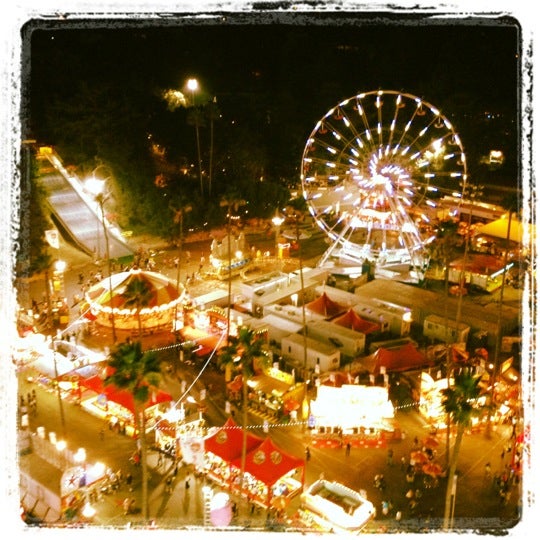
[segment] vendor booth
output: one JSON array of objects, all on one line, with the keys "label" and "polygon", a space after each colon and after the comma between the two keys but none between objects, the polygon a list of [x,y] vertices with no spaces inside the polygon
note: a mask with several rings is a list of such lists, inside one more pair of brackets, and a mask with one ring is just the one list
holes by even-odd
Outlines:
[{"label": "vendor booth", "polygon": [[[81,402],[82,408],[97,417],[107,420],[111,429],[132,436],[136,435],[136,429],[134,419],[135,408],[134,397],[128,390],[120,389],[111,384],[106,386],[101,376],[96,375],[80,381],[80,385],[94,392],[94,395]],[[144,410],[147,427],[151,428],[152,420],[161,415],[158,410],[159,404],[167,404],[173,400],[172,395],[158,389],[155,393],[151,393],[150,399],[145,405]]]}]

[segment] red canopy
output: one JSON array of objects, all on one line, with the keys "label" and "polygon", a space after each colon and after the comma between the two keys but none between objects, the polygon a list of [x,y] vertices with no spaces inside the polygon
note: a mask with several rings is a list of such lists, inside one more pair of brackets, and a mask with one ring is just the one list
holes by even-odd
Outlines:
[{"label": "red canopy", "polygon": [[379,373],[383,366],[387,372],[399,372],[418,369],[432,364],[413,344],[409,343],[401,347],[393,349],[380,348],[373,354],[361,360],[361,363],[372,373]]},{"label": "red canopy", "polygon": [[[287,454],[274,445],[271,439],[268,436],[262,443],[248,453],[246,457],[245,470],[261,482],[268,486],[272,486],[282,477],[294,469],[304,466],[304,460]],[[241,456],[231,462],[237,468],[241,468]]]},{"label": "red canopy", "polygon": [[344,314],[331,321],[339,325],[362,333],[367,335],[380,329],[380,325],[374,322],[368,321],[360,317],[356,311],[351,308]]},{"label": "red canopy", "polygon": [[320,297],[306,304],[306,308],[314,312],[325,316],[326,317],[332,317],[344,312],[346,307],[342,305],[335,302],[328,297],[326,293],[323,293]]},{"label": "red canopy", "polygon": [[[243,431],[230,416],[224,425],[216,432],[205,440],[205,451],[211,452],[225,461],[230,462],[241,456],[243,441]],[[248,432],[247,436],[246,451],[249,452],[260,444],[263,439],[253,434]]]},{"label": "red canopy", "polygon": [[[105,385],[103,380],[98,376],[96,375],[80,381],[81,385],[99,394],[104,394],[109,401],[119,404],[133,413],[135,412],[134,399],[131,393],[127,390],[118,389],[117,387],[111,384]],[[161,403],[172,401],[172,396],[166,392],[158,389],[156,393],[151,393],[149,401],[145,405],[145,409]]]}]

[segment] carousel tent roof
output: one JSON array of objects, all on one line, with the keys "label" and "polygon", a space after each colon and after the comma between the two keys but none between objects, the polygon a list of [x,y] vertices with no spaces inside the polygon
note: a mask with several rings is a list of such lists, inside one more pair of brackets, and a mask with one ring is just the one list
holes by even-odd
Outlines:
[{"label": "carousel tent roof", "polygon": [[[271,486],[291,470],[304,466],[304,460],[287,454],[275,446],[271,439],[268,436],[260,445],[250,451],[246,456],[245,469],[249,473],[267,486]],[[241,468],[241,456],[232,462],[235,467]]]},{"label": "carousel tent roof", "polygon": [[332,317],[344,312],[346,309],[346,307],[330,299],[325,291],[321,296],[314,300],[306,304],[306,308],[312,311],[325,316],[326,317]]},{"label": "carousel tent roof", "polygon": [[413,344],[409,343],[399,348],[393,349],[380,348],[373,354],[360,360],[361,364],[372,373],[380,373],[381,367],[385,368],[387,372],[399,372],[418,369],[433,363],[427,360],[425,356],[417,350]]},{"label": "carousel tent roof", "polygon": [[356,311],[351,308],[344,314],[331,321],[339,325],[367,335],[373,332],[378,331],[380,327],[379,324],[366,320],[360,317]]},{"label": "carousel tent roof", "polygon": [[525,234],[527,231],[529,235],[534,235],[534,226],[525,224],[516,219],[512,219],[510,225],[510,233],[508,237],[508,227],[509,225],[508,216],[501,217],[502,218],[482,226],[477,230],[477,234],[481,234],[491,236],[502,239],[509,237],[510,240],[514,242],[523,243]]},{"label": "carousel tent roof", "polygon": [[[155,272],[144,271],[136,269],[111,275],[110,280],[111,288],[109,285],[109,277],[102,280],[87,291],[86,296],[87,301],[91,304],[98,304],[101,306],[107,306],[119,309],[124,309],[127,298],[124,295],[127,287],[132,281],[141,280],[147,283],[152,293],[150,301],[146,307],[151,308],[168,304],[182,297],[183,289],[176,288],[176,284],[166,276]],[[110,291],[112,287],[112,303]]]},{"label": "carousel tent roof", "polygon": [[[225,461],[230,462],[242,455],[243,432],[232,418],[233,417],[229,417],[223,426],[216,431],[213,435],[205,439],[205,450],[210,452],[216,455]],[[263,439],[249,432],[247,432],[246,452],[248,452],[259,445]]]},{"label": "carousel tent roof", "polygon": [[[111,384],[105,385],[104,381],[99,376],[95,375],[79,382],[80,384],[93,391],[100,394],[104,394],[109,401],[119,404],[133,413],[135,412],[135,407],[133,395],[127,390],[123,389],[119,389],[115,386]],[[172,401],[172,396],[166,392],[159,390],[154,394],[152,393],[149,401],[144,408],[148,408],[158,404]]]}]

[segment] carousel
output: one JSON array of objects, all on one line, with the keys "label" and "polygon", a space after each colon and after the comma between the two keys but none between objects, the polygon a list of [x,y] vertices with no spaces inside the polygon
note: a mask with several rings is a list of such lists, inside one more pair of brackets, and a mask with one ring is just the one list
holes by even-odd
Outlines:
[{"label": "carousel", "polygon": [[178,313],[178,307],[184,299],[185,291],[181,284],[177,285],[166,276],[155,272],[133,269],[128,271],[111,275],[91,287],[85,294],[85,303],[81,309],[84,316],[97,324],[107,327],[114,325],[117,330],[138,331],[139,325],[143,333],[171,329],[174,318]]}]

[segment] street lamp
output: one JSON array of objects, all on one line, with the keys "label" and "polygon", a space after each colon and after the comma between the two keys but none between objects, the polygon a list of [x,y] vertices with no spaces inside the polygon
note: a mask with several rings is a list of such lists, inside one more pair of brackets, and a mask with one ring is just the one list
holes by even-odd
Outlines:
[{"label": "street lamp", "polygon": [[[101,180],[93,177],[85,182],[86,188],[93,194],[95,202],[98,204],[101,216],[101,222],[104,234],[109,286],[109,301],[111,313],[111,325],[113,344],[116,343],[116,337],[115,322],[114,309],[112,301],[113,291],[111,272],[111,264],[108,232],[107,225],[104,213],[104,203],[108,196],[103,193],[103,190],[105,186],[106,180]],[[99,252],[97,252],[97,256],[99,257]]]},{"label": "street lamp", "polygon": [[280,228],[284,221],[284,218],[280,216],[276,213],[276,215],[272,218],[272,222],[276,229],[275,236],[275,257],[281,259],[282,255],[279,248],[279,240]]},{"label": "street lamp", "polygon": [[200,140],[199,133],[199,121],[198,112],[196,108],[195,99],[195,92],[198,90],[199,86],[197,79],[193,78],[189,78],[187,82],[187,87],[191,94],[191,104],[193,108],[195,129],[196,133],[197,152],[198,162],[198,170],[200,182],[201,195],[203,193],[202,165],[201,160]]}]

